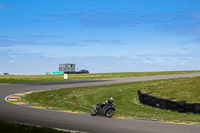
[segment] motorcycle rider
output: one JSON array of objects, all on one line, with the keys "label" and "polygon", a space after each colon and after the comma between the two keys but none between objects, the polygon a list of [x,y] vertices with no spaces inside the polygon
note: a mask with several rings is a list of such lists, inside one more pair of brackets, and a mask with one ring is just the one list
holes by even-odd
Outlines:
[{"label": "motorcycle rider", "polygon": [[112,98],[109,98],[108,103],[113,104],[114,104],[114,98],[110,97]]},{"label": "motorcycle rider", "polygon": [[102,103],[100,107],[102,110],[103,108],[106,104],[114,104],[114,98],[110,97],[112,98],[108,98],[110,99],[105,101],[107,102]]},{"label": "motorcycle rider", "polygon": [[92,117],[93,116],[96,116],[97,114],[107,116],[105,117],[111,118],[114,114],[114,110],[115,112],[116,107],[114,103],[114,98],[110,97],[112,98],[110,98],[107,100],[105,101],[107,102],[101,103],[97,103],[96,107],[95,105],[91,112]]}]

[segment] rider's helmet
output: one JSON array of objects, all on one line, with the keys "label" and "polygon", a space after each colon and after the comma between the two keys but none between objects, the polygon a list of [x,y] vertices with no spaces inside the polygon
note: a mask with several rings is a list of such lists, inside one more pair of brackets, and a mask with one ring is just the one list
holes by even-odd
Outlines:
[{"label": "rider's helmet", "polygon": [[112,102],[114,102],[114,98],[113,99],[112,97],[108,99]]}]

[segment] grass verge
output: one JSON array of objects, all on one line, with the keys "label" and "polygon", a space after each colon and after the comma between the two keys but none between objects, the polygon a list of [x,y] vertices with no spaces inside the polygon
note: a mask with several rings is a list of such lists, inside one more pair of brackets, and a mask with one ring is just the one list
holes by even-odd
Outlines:
[{"label": "grass verge", "polygon": [[24,124],[11,122],[4,121],[0,121],[0,133],[72,133],[68,131],[62,131],[54,129],[47,127],[36,126]]},{"label": "grass verge", "polygon": [[133,72],[115,73],[101,73],[83,74],[70,74],[68,75],[68,79],[66,80],[63,75],[0,75],[0,83],[20,83],[37,82],[48,82],[61,81],[78,80],[87,80],[98,79],[111,78],[115,78],[132,77],[146,76],[163,75],[180,74],[197,73],[199,73],[200,71],[200,70],[196,71],[170,71],[152,72]]},{"label": "grass verge", "polygon": [[179,79],[178,81],[174,81],[172,80],[171,82],[163,83],[158,85],[154,85],[150,86],[145,89],[146,92],[153,92],[152,95],[155,96],[163,98],[176,98],[176,100],[181,101],[188,101],[189,103],[193,103],[197,102],[200,103],[200,77],[194,77],[196,78]]},{"label": "grass verge", "polygon": [[[115,116],[120,117],[124,117],[129,118],[150,120],[163,121],[169,121],[191,123],[196,123],[200,124],[200,115],[188,114],[184,114],[167,110],[163,110],[156,108],[146,106],[140,103],[138,99],[137,90],[145,86],[157,86],[157,87],[165,85],[177,84],[176,88],[178,92],[180,91],[179,95],[182,95],[183,99],[180,100],[187,100],[183,98],[186,96],[186,95],[182,88],[188,89],[188,93],[191,89],[186,87],[186,83],[190,82],[197,85],[194,85],[194,90],[200,91],[200,87],[198,85],[197,81],[199,81],[200,77],[194,77],[192,78],[185,78],[171,79],[150,81],[142,82],[138,82],[119,84],[98,86],[84,87],[66,89],[52,90],[40,92],[36,92],[23,96],[22,100],[30,104],[40,106],[57,109],[76,111],[90,113],[92,108],[96,103],[103,102],[110,97],[114,97],[117,108],[116,113],[115,111]],[[200,93],[194,94],[197,91],[192,91],[188,99],[193,99],[192,101],[196,102],[200,102],[200,99],[195,97]],[[168,87],[166,85],[165,90],[167,91]],[[170,92],[168,97],[172,97]],[[173,98],[177,98],[175,94]],[[155,90],[148,90],[152,92]],[[162,97],[162,94],[158,95]]]}]

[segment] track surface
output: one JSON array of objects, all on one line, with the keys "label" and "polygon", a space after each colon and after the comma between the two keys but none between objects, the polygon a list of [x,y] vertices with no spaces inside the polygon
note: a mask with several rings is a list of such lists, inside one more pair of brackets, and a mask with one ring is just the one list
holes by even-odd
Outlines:
[{"label": "track surface", "polygon": [[101,85],[110,84],[115,84],[128,82],[145,81],[149,80],[166,79],[172,78],[185,77],[200,76],[200,73],[194,74],[168,75],[160,76],[134,77],[129,78],[107,79],[98,80],[76,81],[52,82],[44,83],[35,83],[13,84],[0,84],[0,120],[6,120],[39,125],[52,127],[57,128],[72,130],[87,132],[94,133],[200,133],[200,125],[187,125],[164,123],[160,122],[130,119],[107,118],[103,117],[93,117],[89,114],[76,114],[61,112],[39,109],[33,108],[12,104],[5,101],[5,97],[12,94],[31,91],[44,90],[64,88],[78,87],[85,86]]}]

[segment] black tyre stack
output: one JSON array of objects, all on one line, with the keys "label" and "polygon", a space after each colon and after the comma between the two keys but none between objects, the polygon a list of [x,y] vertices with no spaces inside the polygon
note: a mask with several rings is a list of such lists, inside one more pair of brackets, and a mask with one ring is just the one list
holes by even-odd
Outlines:
[{"label": "black tyre stack", "polygon": [[166,99],[157,97],[150,95],[153,93],[147,93],[142,90],[144,89],[140,89],[139,91],[138,89],[138,93],[139,101],[144,104],[150,106],[157,108],[169,110],[173,111],[177,111],[181,113],[189,113],[200,114],[200,103],[187,103],[187,101],[176,101],[176,99],[172,98],[170,98]]},{"label": "black tyre stack", "polygon": [[186,101],[177,101],[177,111],[181,113],[185,113],[185,107]]},{"label": "black tyre stack", "polygon": [[194,112],[195,114],[194,109],[194,103],[186,103],[185,106],[185,113],[189,113]]},{"label": "black tyre stack", "polygon": [[177,111],[177,106],[178,108],[177,104],[177,101],[174,100],[170,102],[170,110],[173,111]]},{"label": "black tyre stack", "polygon": [[194,113],[196,114],[200,114],[200,103],[194,103]]}]

